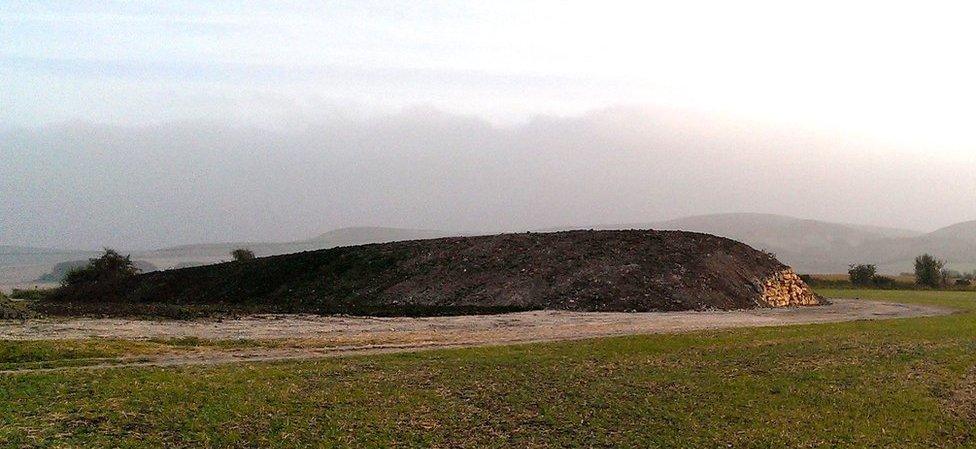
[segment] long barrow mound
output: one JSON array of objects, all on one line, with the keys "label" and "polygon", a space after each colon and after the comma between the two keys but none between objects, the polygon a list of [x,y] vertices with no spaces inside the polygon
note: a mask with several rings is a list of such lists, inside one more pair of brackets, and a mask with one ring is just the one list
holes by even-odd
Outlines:
[{"label": "long barrow mound", "polygon": [[444,315],[549,309],[581,311],[665,311],[817,305],[825,303],[789,268],[767,254],[735,241],[706,234],[675,231],[631,230],[509,234],[408,241],[336,248],[143,274],[112,284],[96,284],[62,288],[38,306],[42,312],[65,315],[89,314],[110,315],[140,314],[165,315],[178,311],[222,311],[340,313],[362,315]]}]

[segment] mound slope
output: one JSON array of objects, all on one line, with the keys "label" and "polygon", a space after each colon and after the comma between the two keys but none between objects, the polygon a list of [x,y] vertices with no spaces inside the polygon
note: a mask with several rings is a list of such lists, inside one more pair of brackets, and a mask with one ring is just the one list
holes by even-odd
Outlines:
[{"label": "mound slope", "polygon": [[435,315],[545,309],[588,311],[664,311],[710,309],[734,309],[823,303],[789,268],[768,255],[736,241],[705,234],[676,231],[629,230],[625,231],[573,231],[430,239],[344,247],[142,274],[114,285],[93,285],[61,289],[48,302],[53,310],[59,304],[88,304],[110,315],[121,303],[149,305],[215,305],[265,311],[363,314],[374,315]]}]

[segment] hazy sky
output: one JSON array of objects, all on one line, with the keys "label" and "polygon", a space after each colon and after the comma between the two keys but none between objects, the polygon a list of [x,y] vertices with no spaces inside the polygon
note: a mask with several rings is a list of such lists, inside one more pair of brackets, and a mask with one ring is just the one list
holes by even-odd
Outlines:
[{"label": "hazy sky", "polygon": [[757,211],[927,230],[976,217],[976,138],[972,123],[976,101],[973,10],[966,2],[532,2],[385,2],[360,0],[347,2],[78,2],[3,1],[0,11],[0,243],[92,247],[108,244],[130,248],[219,240],[300,238],[339,226],[379,225],[488,230],[662,219],[692,213]]}]

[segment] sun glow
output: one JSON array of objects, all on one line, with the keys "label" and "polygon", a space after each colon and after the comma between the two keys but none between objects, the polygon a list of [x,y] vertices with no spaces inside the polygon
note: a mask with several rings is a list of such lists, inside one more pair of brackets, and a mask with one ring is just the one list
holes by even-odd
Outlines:
[{"label": "sun glow", "polygon": [[[164,2],[46,8],[23,5],[0,8],[0,72],[8,86],[0,122],[59,121],[86,118],[109,122],[144,119],[187,119],[222,115],[233,117],[277,105],[360,104],[387,110],[424,104],[448,111],[482,115],[499,122],[519,122],[538,114],[573,114],[619,104],[644,104],[706,110],[770,121],[872,135],[925,148],[945,147],[972,149],[976,144],[969,124],[976,98],[976,60],[969,57],[976,33],[970,23],[974,10],[967,2],[789,2],[775,1],[603,2],[501,1],[480,5],[433,1],[392,4],[352,2],[296,2],[269,12],[256,6],[169,6]],[[126,99],[112,92],[127,91]]]}]

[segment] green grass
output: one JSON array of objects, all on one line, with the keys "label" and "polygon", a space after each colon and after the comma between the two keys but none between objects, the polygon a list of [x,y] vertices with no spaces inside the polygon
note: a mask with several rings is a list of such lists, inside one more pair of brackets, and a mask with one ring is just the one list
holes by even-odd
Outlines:
[{"label": "green grass", "polygon": [[30,300],[34,301],[44,299],[52,290],[46,289],[33,288],[29,289],[20,289],[14,288],[9,296],[11,299]]},{"label": "green grass", "polygon": [[[976,447],[976,409],[959,400],[964,382],[976,382],[976,292],[856,291],[821,291],[828,296],[891,300],[951,306],[966,312],[940,317],[733,330],[373,356],[361,356],[317,361],[239,364],[205,367],[139,368],[0,375],[0,442],[7,446],[236,447],[708,447]],[[78,357],[116,356],[129,350],[126,345],[197,346],[208,341],[137,342],[97,342],[102,353],[73,348]],[[34,361],[57,359],[62,342],[6,343],[4,354],[16,354],[9,347],[24,345]]]},{"label": "green grass", "polygon": [[873,300],[885,300],[897,302],[947,306],[970,312],[976,311],[976,292],[969,291],[923,290],[887,290],[865,289],[818,289],[817,292],[825,296],[839,298],[853,298]]},{"label": "green grass", "polygon": [[22,341],[0,340],[0,370],[18,370],[38,368],[49,368],[65,366],[79,366],[109,363],[118,363],[124,360],[163,352],[170,353],[188,352],[195,349],[232,349],[262,347],[279,347],[290,343],[286,340],[210,340],[193,337],[166,339],[155,339],[143,341],[129,341],[113,339],[63,340]]}]

